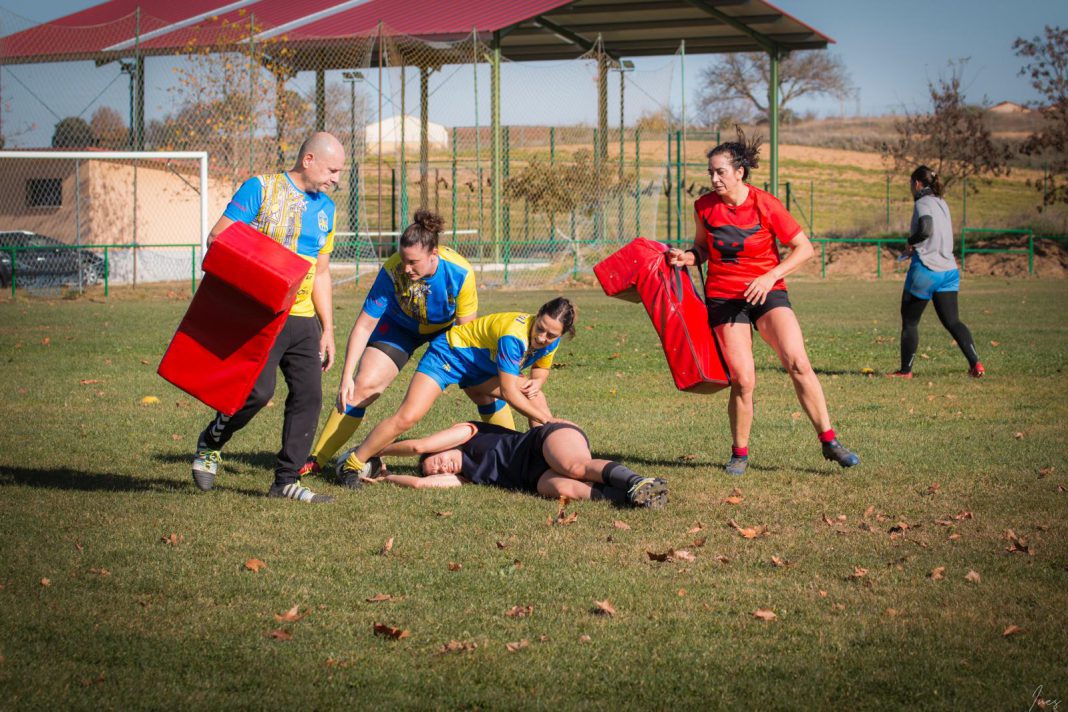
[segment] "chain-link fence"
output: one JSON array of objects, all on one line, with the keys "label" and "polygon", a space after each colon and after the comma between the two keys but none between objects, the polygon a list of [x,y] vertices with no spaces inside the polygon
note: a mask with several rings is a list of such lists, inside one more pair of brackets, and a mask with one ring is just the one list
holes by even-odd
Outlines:
[{"label": "chain-link fence", "polygon": [[[0,10],[0,135],[8,149],[42,148],[208,152],[211,223],[239,184],[250,176],[290,168],[302,139],[317,129],[331,131],[346,148],[350,159],[335,198],[338,214],[334,274],[340,283],[356,279],[388,256],[415,209],[425,206],[445,218],[444,240],[475,263],[483,286],[539,287],[589,276],[591,263],[637,234],[678,244],[692,239],[692,202],[709,189],[704,154],[722,136],[688,126],[685,111],[675,113],[685,57],[681,54],[635,65],[608,56],[598,44],[578,60],[517,63],[502,59],[477,31],[448,42],[429,42],[379,26],[372,32],[316,43],[288,38],[287,27],[243,9],[180,27],[137,11],[119,22],[91,27],[38,26]],[[71,180],[69,165],[60,174],[38,175],[49,161],[3,168],[9,186],[0,196],[0,232],[33,233],[71,245],[108,245],[108,280],[127,284],[197,275],[192,259],[200,231],[179,226],[197,219],[195,210],[183,211],[197,189],[182,182],[189,169],[141,160],[108,164],[112,179],[99,179],[89,163],[72,168],[89,176]],[[884,236],[904,230],[911,209],[903,177],[888,178],[876,155],[789,155],[784,150],[779,195],[814,237]],[[1017,176],[997,184],[1013,199],[966,206],[959,224],[1013,227],[1028,226],[1026,178]],[[25,29],[55,52],[90,44],[107,49],[72,61],[42,63],[50,50],[24,50]],[[72,210],[28,204],[53,189],[57,178]],[[1041,215],[1056,230],[1066,222],[1062,210]],[[157,180],[174,186],[162,192],[146,186]],[[156,245],[181,245],[146,252],[149,241]]]}]

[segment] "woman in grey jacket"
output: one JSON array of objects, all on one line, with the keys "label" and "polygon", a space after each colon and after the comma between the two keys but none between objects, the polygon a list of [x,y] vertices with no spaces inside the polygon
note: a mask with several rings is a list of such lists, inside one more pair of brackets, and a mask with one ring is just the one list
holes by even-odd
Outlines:
[{"label": "woman in grey jacket", "polygon": [[908,379],[912,377],[912,368],[919,341],[918,325],[928,302],[933,301],[937,315],[942,324],[953,337],[969,363],[969,375],[978,378],[984,376],[985,370],[979,359],[971,332],[958,316],[958,295],[960,283],[960,273],[953,255],[953,231],[948,206],[943,198],[943,187],[935,171],[921,164],[912,174],[910,180],[911,190],[915,201],[908,242],[911,253],[911,264],[905,281],[901,304],[902,327],[901,336],[901,368],[888,376]]}]

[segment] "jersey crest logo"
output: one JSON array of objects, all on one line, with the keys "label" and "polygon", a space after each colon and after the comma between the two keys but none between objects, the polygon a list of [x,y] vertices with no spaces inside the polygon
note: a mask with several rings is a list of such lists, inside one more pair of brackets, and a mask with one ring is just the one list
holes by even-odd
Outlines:
[{"label": "jersey crest logo", "polygon": [[321,231],[327,232],[329,227],[329,219],[325,211],[320,210],[318,213],[318,226]]},{"label": "jersey crest logo", "polygon": [[738,263],[739,255],[744,249],[745,240],[758,232],[760,228],[759,223],[749,228],[741,228],[731,225],[724,225],[710,228],[706,222],[706,230],[712,237],[712,247],[720,253],[722,263]]}]

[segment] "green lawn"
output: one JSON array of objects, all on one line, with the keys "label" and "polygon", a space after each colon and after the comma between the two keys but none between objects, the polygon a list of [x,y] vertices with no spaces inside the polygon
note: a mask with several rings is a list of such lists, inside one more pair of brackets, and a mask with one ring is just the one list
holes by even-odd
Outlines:
[{"label": "green lawn", "polygon": [[[915,381],[891,381],[880,374],[897,367],[899,281],[818,281],[800,277],[791,292],[840,437],[863,458],[860,467],[844,472],[824,461],[788,381],[765,346],[758,346],[757,414],[748,476],[732,480],[721,471],[730,443],[724,395],[696,396],[674,392],[655,334],[641,308],[589,290],[570,292],[580,307],[577,338],[563,346],[547,390],[555,413],[585,425],[596,451],[671,481],[671,504],[661,512],[618,510],[597,502],[567,505],[579,518],[568,526],[549,526],[558,503],[487,488],[424,492],[377,486],[353,493],[321,480],[308,483],[340,499],[324,507],[266,499],[284,392],[229,444],[216,491],[198,494],[189,477],[189,455],[210,411],[155,376],[155,367],[187,303],[185,295],[115,289],[110,299],[0,301],[0,698],[3,709],[227,708],[658,709],[1028,709],[1038,686],[1047,700],[1068,699],[1068,375],[1068,281],[965,279],[961,314],[975,334],[989,377],[977,382],[931,310],[923,322]],[[474,415],[473,407],[451,390],[419,428],[422,433]],[[549,292],[487,292],[482,312],[537,308]],[[336,296],[341,342],[363,295],[350,286]],[[396,406],[405,384],[400,383],[368,412],[372,423]],[[653,561],[648,554],[685,548],[694,560]],[[375,622],[411,632],[399,641],[372,634]],[[750,541],[727,524],[768,529]],[[291,623],[275,619],[295,605],[305,617]],[[616,615],[594,615],[595,602],[608,600]],[[1010,553],[1012,529],[1030,553]],[[267,563],[257,574],[243,567],[251,557]],[[506,616],[514,606],[533,607],[528,617]],[[326,376],[327,401],[336,387],[337,370]],[[774,612],[772,622],[752,616],[759,608]],[[737,486],[741,504],[722,502]]]}]

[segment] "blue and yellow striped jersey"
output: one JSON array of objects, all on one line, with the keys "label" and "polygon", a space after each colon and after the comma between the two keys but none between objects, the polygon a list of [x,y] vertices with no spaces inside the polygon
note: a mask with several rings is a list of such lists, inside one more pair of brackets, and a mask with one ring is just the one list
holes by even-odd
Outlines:
[{"label": "blue and yellow striped jersey", "polygon": [[311,267],[300,287],[290,313],[299,316],[315,316],[315,311],[310,297],[316,270],[315,264],[320,254],[329,254],[333,249],[335,225],[335,205],[331,198],[322,193],[307,193],[296,186],[285,172],[276,174],[256,176],[246,181],[236,192],[224,212],[224,217],[245,223],[312,263]]},{"label": "blue and yellow striped jersey", "polygon": [[534,350],[529,349],[530,334],[536,315],[517,312],[508,312],[487,315],[453,328],[447,332],[447,339],[455,354],[462,357],[480,371],[495,374],[499,371],[517,376],[529,366],[549,369],[560,342],[559,337],[545,348]]},{"label": "blue and yellow striped jersey", "polygon": [[413,333],[432,334],[449,328],[455,319],[476,314],[478,306],[474,272],[466,259],[450,247],[438,247],[438,266],[434,274],[414,282],[405,275],[399,251],[390,256],[383,265],[363,305],[363,310],[375,318],[381,318],[384,313]]}]

